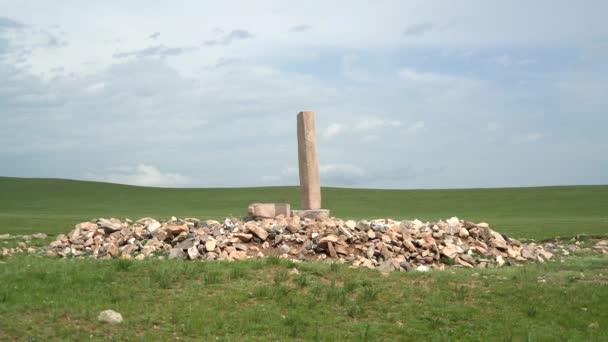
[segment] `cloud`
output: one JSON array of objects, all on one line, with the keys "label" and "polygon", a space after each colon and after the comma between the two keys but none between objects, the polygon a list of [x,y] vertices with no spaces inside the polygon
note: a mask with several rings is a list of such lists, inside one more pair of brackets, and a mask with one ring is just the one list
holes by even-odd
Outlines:
[{"label": "cloud", "polygon": [[[363,132],[376,131],[388,128],[398,128],[402,126],[402,123],[398,120],[385,119],[374,117],[370,117],[366,118],[363,118],[353,122],[345,123],[331,123],[323,130],[321,134],[324,139],[331,139],[339,135],[346,133],[356,134],[358,136]],[[364,137],[364,140],[369,141],[377,140],[377,136],[372,134]]]},{"label": "cloud", "polygon": [[9,50],[9,42],[7,39],[1,38],[0,39],[0,55],[1,55],[5,53]]},{"label": "cloud", "polygon": [[407,132],[411,134],[415,134],[421,131],[425,128],[425,124],[424,121],[417,121],[407,127]]},{"label": "cloud", "polygon": [[113,58],[125,58],[133,56],[137,58],[152,57],[159,57],[176,56],[193,50],[193,48],[170,48],[163,45],[157,45],[138,50],[131,51],[127,52],[121,52],[113,54]]},{"label": "cloud", "polygon": [[241,60],[238,58],[230,57],[226,58],[224,57],[220,57],[216,62],[214,66],[212,67],[216,68],[219,68],[236,64],[240,62]]},{"label": "cloud", "polygon": [[380,129],[385,128],[397,128],[402,125],[400,121],[396,120],[388,120],[377,118],[366,118],[361,120],[354,125],[355,130],[363,131]]},{"label": "cloud", "polygon": [[221,45],[229,45],[238,40],[245,40],[254,38],[253,34],[246,30],[241,29],[233,30],[227,34],[225,34],[218,32],[220,34],[220,38],[215,40],[206,40],[203,44],[208,46]]},{"label": "cloud", "polygon": [[490,61],[494,64],[504,67],[519,66],[525,66],[534,63],[534,61],[530,59],[516,59],[507,54],[501,54],[503,55],[496,56],[490,59]]},{"label": "cloud", "polygon": [[162,172],[157,166],[146,164],[139,164],[135,166],[123,166],[111,168],[102,173],[96,172],[85,174],[84,178],[94,180],[114,183],[145,186],[168,187],[183,187],[191,185],[191,179],[178,173]]},{"label": "cloud", "polygon": [[532,132],[520,136],[515,138],[513,141],[516,144],[521,144],[532,143],[540,141],[545,136],[541,133],[537,132]]},{"label": "cloud", "polygon": [[342,57],[341,62],[341,72],[344,77],[349,80],[357,82],[369,82],[372,78],[370,74],[365,70],[358,65],[360,60],[359,56],[355,54],[347,54]]},{"label": "cloud", "polygon": [[305,32],[310,30],[313,28],[309,25],[296,25],[298,26],[294,26],[289,29],[289,32]]},{"label": "cloud", "polygon": [[[247,17],[234,17],[234,6],[218,2],[213,5],[192,1],[191,5],[172,8],[170,16],[161,6],[149,5],[143,18],[139,6],[121,6],[121,16],[99,16],[109,8],[99,1],[69,8],[70,13],[81,20],[64,20],[60,28],[51,28],[68,8],[33,1],[26,10],[13,1],[0,16],[11,16],[11,22],[2,20],[0,38],[0,174],[40,176],[80,177],[87,170],[107,170],[110,165],[154,165],[164,173],[176,173],[190,178],[195,186],[250,186],[287,168],[297,167],[296,113],[306,107],[316,111],[320,165],[353,165],[365,170],[365,177],[350,175],[364,187],[449,187],[547,184],[547,169],[556,183],[588,182],[607,183],[607,163],[597,155],[606,155],[608,143],[606,134],[607,82],[605,11],[608,2],[597,1],[592,7],[563,2],[551,3],[552,12],[542,5],[525,8],[512,2],[439,3],[395,1],[382,3],[360,2],[346,7],[333,3],[319,7],[306,3],[290,5],[297,17],[283,11],[267,11],[264,6],[243,4]],[[291,32],[287,30],[310,23],[313,29]],[[517,60],[540,61],[519,69]],[[585,47],[598,52],[583,60]],[[501,127],[493,132],[485,127],[494,121]],[[337,185],[348,182],[337,176],[330,183]],[[271,186],[288,183],[282,175]],[[148,37],[156,31],[163,33],[155,41]],[[226,31],[208,32],[215,27],[229,27]],[[537,143],[516,145],[515,139]],[[450,171],[424,172],[428,167]],[[231,32],[232,28],[247,28],[245,32]],[[57,48],[67,36],[70,44]],[[46,14],[32,17],[27,11]],[[45,30],[58,39],[49,39]],[[210,47],[201,46],[208,38]]]},{"label": "cloud", "polygon": [[418,71],[414,69],[408,68],[403,68],[398,71],[399,77],[404,80],[423,83],[450,83],[456,80],[455,78],[448,75],[438,73],[430,72],[424,72]]},{"label": "cloud", "polygon": [[332,123],[323,130],[322,135],[324,138],[329,139],[342,133],[345,129],[345,125],[337,123]]},{"label": "cloud", "polygon": [[27,26],[19,22],[6,17],[0,17],[0,30],[5,29],[14,29],[23,28]]},{"label": "cloud", "polygon": [[[319,172],[321,180],[323,186],[349,186],[360,185],[368,176],[363,168],[350,163],[321,163],[319,166]],[[299,172],[297,167],[286,167],[281,170],[279,174],[261,177],[261,183],[264,185],[289,184],[299,184]]]},{"label": "cloud", "polygon": [[155,40],[159,38],[160,36],[160,32],[155,32],[148,36],[149,39]]},{"label": "cloud", "polygon": [[434,26],[432,23],[428,22],[422,22],[424,23],[420,23],[409,25],[404,31],[404,35],[407,36],[420,36],[424,34],[433,30]]}]

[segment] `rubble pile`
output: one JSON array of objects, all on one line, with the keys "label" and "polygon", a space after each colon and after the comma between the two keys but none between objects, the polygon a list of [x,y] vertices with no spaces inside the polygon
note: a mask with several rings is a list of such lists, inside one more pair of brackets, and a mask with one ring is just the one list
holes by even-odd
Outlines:
[{"label": "rubble pile", "polygon": [[46,252],[47,256],[107,258],[128,258],[141,259],[153,257],[201,260],[238,260],[270,256],[274,255],[295,260],[318,261],[329,259],[342,263],[380,269],[384,271],[443,269],[448,266],[484,268],[535,261],[541,262],[552,259],[553,254],[541,245],[522,243],[492,230],[487,223],[474,223],[453,218],[432,223],[415,220],[396,221],[389,219],[366,221],[341,220],[335,218],[320,220],[302,219],[296,216],[287,218],[280,216],[274,219],[246,220],[228,218],[222,222],[189,218],[180,219],[174,218],[164,223],[151,218],[145,218],[135,221],[102,218],[78,224],[68,235],[60,235],[51,243]]},{"label": "rubble pile", "polygon": [[533,243],[523,243],[492,230],[487,223],[474,223],[456,218],[431,223],[414,220],[395,221],[391,219],[381,219],[369,221],[340,220],[335,218],[317,220],[305,218],[280,216],[274,219],[263,219],[259,220],[227,218],[222,222],[192,218],[173,218],[165,222],[160,222],[152,218],[144,218],[137,221],[102,218],[80,223],[68,234],[61,234],[46,247],[26,246],[30,236],[14,248],[2,248],[3,255],[25,252],[50,256],[105,259],[118,258],[143,260],[147,258],[205,260],[238,260],[276,256],[296,261],[331,261],[350,265],[377,268],[382,271],[445,269],[451,267],[485,268],[519,264],[527,262],[542,262],[553,259],[554,255],[565,256],[578,251],[608,254],[608,239],[600,240],[593,246],[583,247],[578,240],[572,244],[553,242],[539,244]]}]

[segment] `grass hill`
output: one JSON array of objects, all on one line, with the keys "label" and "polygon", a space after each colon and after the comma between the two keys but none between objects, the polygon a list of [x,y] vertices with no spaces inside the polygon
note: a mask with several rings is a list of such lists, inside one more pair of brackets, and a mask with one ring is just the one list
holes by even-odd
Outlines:
[{"label": "grass hill", "polygon": [[[608,185],[594,186],[571,186],[481,189],[429,190],[390,190],[327,188],[322,189],[324,207],[331,209],[334,216],[346,219],[381,218],[434,220],[454,216],[474,221],[487,221],[498,231],[519,238],[547,239],[557,236],[571,236],[582,233],[594,235],[608,233]],[[137,219],[146,216],[161,218],[173,216],[187,216],[201,218],[220,219],[227,216],[242,216],[246,214],[247,205],[252,202],[289,202],[296,208],[299,203],[298,187],[225,188],[193,189],[152,188],[93,182],[56,179],[35,179],[0,177],[0,233],[24,233],[43,232],[53,234],[64,233],[70,230],[76,223],[98,217],[126,217]]]}]

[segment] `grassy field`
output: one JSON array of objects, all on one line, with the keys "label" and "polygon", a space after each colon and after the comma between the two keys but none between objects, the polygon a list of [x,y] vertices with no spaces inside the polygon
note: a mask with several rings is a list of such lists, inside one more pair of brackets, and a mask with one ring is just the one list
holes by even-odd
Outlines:
[{"label": "grassy field", "polygon": [[[474,221],[487,221],[495,229],[505,234],[520,238],[546,239],[558,236],[571,236],[582,233],[594,235],[608,233],[608,186],[569,186],[561,187],[443,190],[383,190],[323,188],[324,206],[331,209],[334,216],[342,218],[373,218],[390,217],[396,219],[414,219],[434,220],[454,216]],[[186,216],[218,219],[228,216],[244,216],[249,203],[256,201],[265,202],[289,202],[295,207],[299,204],[298,187],[239,188],[231,189],[174,189],[138,187],[103,183],[50,179],[25,179],[0,177],[0,233],[24,233],[43,232],[53,234],[66,233],[77,223],[97,217],[128,217],[134,219],[149,216],[160,218],[174,216]]]},{"label": "grassy field", "polygon": [[[608,257],[584,255],[543,264],[480,270],[457,269],[428,273],[394,273],[385,276],[374,270],[350,268],[335,264],[295,263],[274,258],[241,262],[207,262],[55,259],[20,255],[0,258],[0,340],[48,341],[55,340],[248,340],[390,341],[405,340],[608,341]],[[540,239],[584,233],[605,236],[608,231],[608,185],[506,189],[430,190],[368,190],[324,188],[324,204],[340,218],[374,218],[378,217],[436,219],[454,215],[474,221],[488,221],[498,231],[518,237]],[[297,187],[235,189],[163,189],[61,180],[0,178],[0,233],[66,233],[75,223],[97,217],[190,216],[216,219],[231,215],[242,216],[251,201],[277,201],[298,203]],[[97,314],[106,308],[121,312],[125,320],[121,325],[111,326],[97,322]],[[15,245],[15,241],[4,241],[0,246]]]},{"label": "grassy field", "polygon": [[[425,273],[395,273],[382,277],[377,271],[325,264],[295,264],[274,258],[242,262],[210,262],[102,260],[65,260],[19,256],[5,259],[0,268],[0,340],[71,340],[106,339],[119,341],[132,340],[227,340],[235,341],[252,340],[392,341],[403,340],[607,341],[608,334],[608,257],[573,257],[566,262],[497,269],[444,271]],[[120,326],[110,326],[96,322],[97,313],[108,308],[121,312],[125,321]],[[295,266],[299,275],[289,273]]]}]

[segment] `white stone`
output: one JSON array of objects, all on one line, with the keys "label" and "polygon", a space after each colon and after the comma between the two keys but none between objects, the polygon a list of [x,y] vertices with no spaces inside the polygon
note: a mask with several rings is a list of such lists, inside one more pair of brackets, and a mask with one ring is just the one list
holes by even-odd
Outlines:
[{"label": "white stone", "polygon": [[430,269],[431,268],[425,265],[421,265],[416,268],[416,271],[421,272],[428,272]]},{"label": "white stone", "polygon": [[98,316],[98,320],[104,322],[112,324],[118,324],[122,323],[123,319],[122,315],[119,313],[115,311],[111,310],[105,310],[101,312],[100,312]]}]

